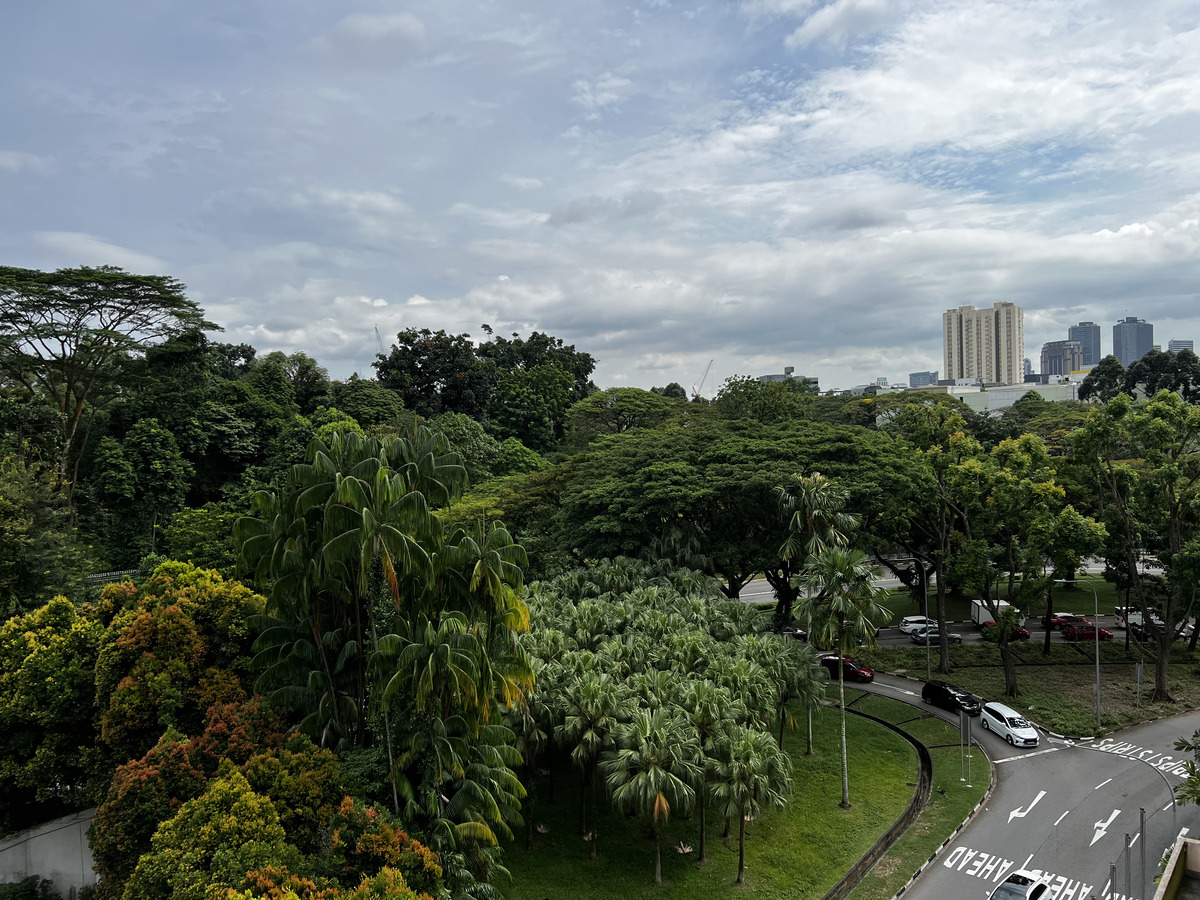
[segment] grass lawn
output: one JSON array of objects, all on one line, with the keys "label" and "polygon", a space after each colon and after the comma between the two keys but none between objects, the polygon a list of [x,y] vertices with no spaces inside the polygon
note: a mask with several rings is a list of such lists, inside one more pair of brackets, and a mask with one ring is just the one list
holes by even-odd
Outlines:
[{"label": "grass lawn", "polygon": [[793,754],[794,790],[784,810],[772,810],[747,825],[745,887],[735,887],[738,853],[736,822],[727,842],[720,837],[724,822],[710,810],[706,862],[696,863],[696,852],[678,853],[675,848],[682,843],[698,848],[698,817],[673,814],[664,838],[662,886],[653,884],[654,849],[646,822],[614,812],[601,800],[599,862],[589,862],[589,844],[579,837],[579,778],[563,756],[557,766],[557,802],[547,803],[548,785],[537,784],[538,802],[532,818],[548,830],[535,836],[533,851],[525,851],[523,835],[506,848],[505,858],[514,880],[504,893],[512,900],[607,900],[614,897],[631,900],[641,897],[717,900],[749,891],[764,897],[821,898],[903,811],[915,790],[917,758],[909,743],[875,723],[851,715],[847,717],[851,810],[840,809],[841,784],[837,710],[827,709],[815,717],[814,757],[804,757],[804,731],[788,734],[785,745]]},{"label": "grass lawn", "polygon": [[964,773],[957,729],[939,718],[925,715],[910,706],[872,695],[855,704],[855,708],[895,723],[919,739],[930,749],[934,765],[933,788],[929,804],[910,828],[850,894],[851,900],[889,900],[933,852],[968,815],[987,790],[990,779],[990,766],[986,757],[978,750],[973,751],[970,783],[960,780]]}]

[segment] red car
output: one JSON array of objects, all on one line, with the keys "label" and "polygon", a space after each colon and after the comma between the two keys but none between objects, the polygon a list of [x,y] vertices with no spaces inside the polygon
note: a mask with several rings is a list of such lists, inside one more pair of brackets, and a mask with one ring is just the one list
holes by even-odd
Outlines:
[{"label": "red car", "polygon": [[[1068,625],[1063,630],[1063,638],[1069,641],[1077,641],[1082,640],[1093,641],[1097,639],[1096,627],[1090,623]],[[1112,632],[1103,628],[1099,628],[1099,641],[1112,641],[1114,636]]]},{"label": "red car", "polygon": [[1090,624],[1090,620],[1082,616],[1065,612],[1054,612],[1050,618],[1049,625],[1051,629],[1063,630],[1070,625],[1075,625]]},{"label": "red car", "polygon": [[[874,681],[874,672],[870,667],[859,663],[848,657],[842,657],[841,661],[844,681],[855,681],[864,683]],[[838,677],[838,663],[839,657],[835,655],[827,655],[820,658],[820,662],[829,672],[831,680],[837,681]]]},{"label": "red car", "polygon": [[[1030,639],[1030,632],[1022,626],[1014,624],[1011,628],[1009,636],[1009,641],[1017,641]],[[992,630],[998,627],[996,622],[989,621],[982,624],[981,628],[986,638],[991,639],[994,637]]]}]

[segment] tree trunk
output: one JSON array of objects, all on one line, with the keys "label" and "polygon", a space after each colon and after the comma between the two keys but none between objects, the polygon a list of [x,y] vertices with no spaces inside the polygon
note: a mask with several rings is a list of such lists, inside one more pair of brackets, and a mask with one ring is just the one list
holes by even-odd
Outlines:
[{"label": "tree trunk", "polygon": [[657,827],[656,825],[652,827],[652,832],[655,844],[656,855],[655,862],[655,884],[662,884],[661,863],[661,844]]},{"label": "tree trunk", "polygon": [[700,829],[698,862],[704,862],[706,858],[706,805],[703,801],[703,798],[698,791],[699,811],[699,825]]},{"label": "tree trunk", "polygon": [[598,860],[598,819],[596,797],[597,768],[593,766],[591,781],[591,803],[592,813],[591,848],[590,859],[594,862]]},{"label": "tree trunk", "polygon": [[806,752],[806,756],[813,756],[813,742],[812,719],[813,710],[810,704],[807,708],[807,726],[806,741],[807,745]]},{"label": "tree trunk", "polygon": [[[936,582],[935,607],[935,614],[941,633],[946,633],[945,623],[946,613],[946,590],[944,574],[944,567],[940,557],[934,562]],[[939,674],[949,674],[951,670],[948,643],[939,642],[939,662],[937,670]]]},{"label": "tree trunk", "polygon": [[582,774],[581,783],[581,796],[580,803],[581,808],[580,829],[580,835],[586,835],[587,831],[587,799],[588,775],[586,771]]},{"label": "tree trunk", "polygon": [[839,693],[841,708],[841,724],[840,731],[842,774],[842,796],[841,807],[847,809],[851,808],[848,785],[848,759],[846,729],[846,710],[844,690],[844,668],[839,666]]},{"label": "tree trunk", "polygon": [[1017,675],[1014,661],[1009,643],[1007,634],[1000,633],[999,647],[1005,678],[1005,697],[1016,697],[1018,693]]},{"label": "tree trunk", "polygon": [[739,858],[737,879],[736,884],[740,885],[744,884],[744,868],[745,846],[745,815],[743,811],[739,817]]},{"label": "tree trunk", "polygon": [[[1053,611],[1053,583],[1047,586],[1046,616],[1044,622],[1045,630],[1045,634],[1043,650],[1043,655],[1048,656],[1051,652],[1051,627],[1050,622]],[[1095,625],[1099,628],[1098,620]]]}]

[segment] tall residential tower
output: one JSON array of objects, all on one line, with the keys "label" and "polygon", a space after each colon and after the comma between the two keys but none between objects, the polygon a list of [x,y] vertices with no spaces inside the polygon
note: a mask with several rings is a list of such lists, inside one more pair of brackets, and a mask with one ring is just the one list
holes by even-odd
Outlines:
[{"label": "tall residential tower", "polygon": [[944,360],[945,379],[977,379],[985,383],[1020,384],[1023,380],[1024,342],[1023,337],[1023,309],[1010,302],[996,302],[991,309],[977,309],[969,305],[946,311],[943,316]]}]

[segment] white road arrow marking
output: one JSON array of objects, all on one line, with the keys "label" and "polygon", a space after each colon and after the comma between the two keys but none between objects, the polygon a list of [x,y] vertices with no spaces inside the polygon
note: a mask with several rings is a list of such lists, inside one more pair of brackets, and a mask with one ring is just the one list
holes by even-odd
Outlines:
[{"label": "white road arrow marking", "polygon": [[1044,790],[1039,792],[1032,802],[1025,808],[1019,807],[1011,812],[1008,821],[1011,822],[1015,818],[1020,817],[1024,817],[1035,807],[1045,794]]},{"label": "white road arrow marking", "polygon": [[1107,829],[1121,812],[1115,808],[1107,820],[1098,821],[1095,825],[1096,831],[1089,845],[1092,846],[1107,833]]}]

